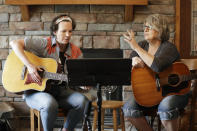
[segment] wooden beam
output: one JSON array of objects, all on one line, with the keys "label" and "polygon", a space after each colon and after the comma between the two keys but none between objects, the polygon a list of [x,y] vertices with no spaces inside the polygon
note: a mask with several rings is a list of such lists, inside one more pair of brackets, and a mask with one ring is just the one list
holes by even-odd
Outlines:
[{"label": "wooden beam", "polygon": [[176,0],[176,18],[175,33],[175,44],[179,52],[180,52],[180,14],[181,16],[180,11],[180,0]]},{"label": "wooden beam", "polygon": [[92,5],[90,4],[106,5],[144,5],[148,4],[148,1],[146,0],[52,0],[52,3],[59,4],[66,4],[64,3],[69,4],[88,4]]},{"label": "wooden beam", "polygon": [[182,59],[183,58],[194,58],[194,56],[191,56],[191,1],[185,0],[176,0],[176,28],[175,41],[176,45],[179,50]]},{"label": "wooden beam", "polygon": [[126,5],[125,8],[125,22],[127,22],[132,21],[134,17],[133,14],[134,14],[133,11],[133,6],[131,5]]},{"label": "wooden beam", "polygon": [[52,5],[50,4],[56,5],[73,4],[80,5],[84,4],[93,5],[125,5],[125,20],[126,22],[134,20],[133,19],[133,5],[146,5],[148,4],[148,0],[5,0],[5,4],[16,5],[20,5],[21,7],[21,12],[23,21],[28,21],[30,17],[29,16],[28,5]]},{"label": "wooden beam", "polygon": [[92,5],[90,4],[108,5],[146,5],[148,4],[148,0],[5,0],[5,4],[18,5],[41,5],[58,4],[88,4]]},{"label": "wooden beam", "polygon": [[[184,19],[186,20],[186,24],[184,25],[185,24],[181,24],[181,27],[186,27],[182,29],[184,30],[181,30],[181,33],[183,34],[180,36],[185,38],[185,42],[183,43],[185,43],[185,47],[183,47],[187,49],[185,54],[184,54],[186,59],[187,56],[187,58],[191,58],[191,27],[192,29],[191,22],[191,17],[192,19],[191,13],[191,9],[192,11],[191,6],[191,0],[185,0],[186,3],[185,8],[185,14]],[[182,33],[183,32],[185,32],[185,34]]]},{"label": "wooden beam", "polygon": [[29,10],[27,5],[21,5],[20,7],[22,16],[22,20],[25,21],[29,21],[30,17],[29,14]]}]

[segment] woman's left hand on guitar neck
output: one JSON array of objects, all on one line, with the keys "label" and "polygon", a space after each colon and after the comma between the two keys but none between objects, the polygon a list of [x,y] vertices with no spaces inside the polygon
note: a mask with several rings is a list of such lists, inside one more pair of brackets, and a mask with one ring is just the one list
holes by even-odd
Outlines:
[{"label": "woman's left hand on guitar neck", "polygon": [[132,60],[132,66],[138,68],[143,68],[145,65],[141,58],[137,57],[133,57]]}]

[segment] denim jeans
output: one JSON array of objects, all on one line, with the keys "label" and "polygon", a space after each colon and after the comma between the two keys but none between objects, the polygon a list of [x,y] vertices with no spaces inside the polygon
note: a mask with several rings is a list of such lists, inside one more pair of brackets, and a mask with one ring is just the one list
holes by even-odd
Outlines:
[{"label": "denim jeans", "polygon": [[78,122],[83,119],[85,106],[88,101],[88,100],[85,96],[78,92],[75,92],[69,89],[66,89],[62,87],[58,87],[60,88],[54,88],[52,93],[41,92],[33,91],[26,91],[25,96],[25,100],[28,106],[34,109],[36,109],[40,111],[42,124],[43,125],[44,131],[53,131],[54,123],[56,119],[59,107],[69,110],[66,121],[64,124],[64,128],[66,128],[70,131],[73,131]]},{"label": "denim jeans", "polygon": [[124,116],[127,117],[131,117],[135,118],[142,117],[143,115],[143,110],[154,108],[158,108],[158,112],[157,112],[159,115],[161,120],[170,120],[178,118],[179,114],[179,111],[185,107],[187,105],[190,94],[189,93],[184,95],[171,95],[166,97],[161,101],[159,105],[151,107],[144,107],[136,103],[133,93],[132,94],[129,100],[124,104],[123,108]]}]

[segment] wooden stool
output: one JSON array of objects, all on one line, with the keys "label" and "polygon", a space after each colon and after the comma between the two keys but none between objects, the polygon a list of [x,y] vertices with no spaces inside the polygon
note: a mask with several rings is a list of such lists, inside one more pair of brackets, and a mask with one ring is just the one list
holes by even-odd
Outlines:
[{"label": "wooden stool", "polygon": [[[109,100],[111,101],[102,101],[101,117],[101,130],[104,130],[104,117],[105,109],[112,109],[113,111],[113,130],[116,131],[117,131],[118,128],[120,128],[123,130],[121,131],[125,131],[125,127],[124,118],[123,114],[122,109],[121,109],[124,103],[121,101],[113,101]],[[93,131],[95,131],[97,127],[97,120],[98,116],[97,107],[97,103],[95,102],[93,102],[92,105],[94,108],[93,126]],[[117,125],[117,110],[121,111],[120,112],[120,125]]]},{"label": "wooden stool", "polygon": [[[36,126],[35,121],[36,120],[37,120],[37,122],[38,130],[37,131],[40,131],[42,130],[41,127],[40,111],[39,111],[35,109],[30,108],[30,112],[31,122],[31,131],[36,131]],[[66,120],[66,116],[67,112],[65,110],[61,109],[59,109],[58,112],[58,116],[60,117],[64,117],[64,123]],[[37,119],[35,119],[36,117]]]}]

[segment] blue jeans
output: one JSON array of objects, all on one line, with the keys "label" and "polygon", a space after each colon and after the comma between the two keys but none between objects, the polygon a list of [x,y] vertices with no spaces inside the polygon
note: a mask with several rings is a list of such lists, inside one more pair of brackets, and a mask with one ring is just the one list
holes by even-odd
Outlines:
[{"label": "blue jeans", "polygon": [[32,91],[27,91],[25,94],[25,100],[28,106],[34,109],[36,109],[40,111],[42,123],[44,130],[45,131],[53,131],[54,123],[56,119],[58,111],[59,106],[60,107],[64,109],[69,110],[66,121],[64,125],[64,128],[68,129],[69,131],[73,131],[78,122],[83,119],[85,106],[88,101],[88,99],[83,95],[81,93],[75,92],[69,89],[65,89],[64,87],[59,87],[61,88],[55,88],[55,90],[53,89],[52,95],[51,93]]},{"label": "blue jeans", "polygon": [[161,101],[159,105],[151,107],[144,107],[136,103],[135,99],[132,92],[132,95],[128,101],[124,104],[123,108],[124,116],[126,117],[130,117],[135,118],[142,117],[143,115],[143,111],[148,109],[150,110],[152,108],[158,108],[158,113],[160,117],[161,120],[170,120],[178,118],[179,114],[179,111],[185,107],[187,105],[190,94],[189,93],[184,95],[171,95],[166,97]]}]

